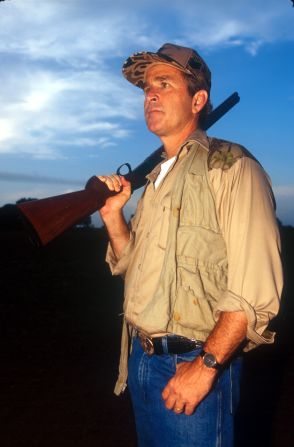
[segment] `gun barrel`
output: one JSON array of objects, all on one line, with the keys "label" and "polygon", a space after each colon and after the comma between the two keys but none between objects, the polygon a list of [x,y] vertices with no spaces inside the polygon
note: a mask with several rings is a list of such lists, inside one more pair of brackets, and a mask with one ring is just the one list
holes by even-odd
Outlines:
[{"label": "gun barrel", "polygon": [[239,93],[235,92],[231,95],[217,107],[209,114],[205,123],[204,130],[207,130],[214,124],[233,107],[240,101]]}]

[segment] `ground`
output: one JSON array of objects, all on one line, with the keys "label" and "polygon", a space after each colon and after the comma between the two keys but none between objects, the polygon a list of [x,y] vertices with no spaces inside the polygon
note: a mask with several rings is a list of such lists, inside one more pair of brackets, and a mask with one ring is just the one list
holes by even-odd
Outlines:
[{"label": "ground", "polygon": [[[1,365],[0,374],[1,398],[0,418],[1,422],[0,447],[88,447],[97,446],[136,447],[136,441],[133,417],[128,391],[120,398],[112,395],[117,372],[120,339],[122,280],[111,277],[104,262],[106,238],[102,230],[79,230],[68,232],[42,249],[37,249],[31,245],[22,231],[0,231],[1,249],[1,286],[0,313],[2,333],[0,340]],[[237,427],[237,447],[253,446],[293,447],[294,358],[292,346],[293,304],[289,305],[289,296],[294,296],[289,266],[293,259],[289,251],[286,260],[288,267],[288,295],[276,325],[279,331],[275,345],[260,348],[246,356],[242,393],[242,398]]]}]

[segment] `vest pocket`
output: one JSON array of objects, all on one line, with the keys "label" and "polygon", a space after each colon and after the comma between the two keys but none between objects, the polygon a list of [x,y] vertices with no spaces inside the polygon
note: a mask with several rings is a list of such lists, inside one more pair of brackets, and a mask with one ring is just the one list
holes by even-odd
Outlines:
[{"label": "vest pocket", "polygon": [[178,267],[178,281],[177,296],[174,309],[174,320],[181,325],[205,333],[209,333],[215,323],[213,316],[213,309],[210,302],[207,299],[200,272],[197,265],[190,263],[184,264],[179,262]]},{"label": "vest pocket", "polygon": [[211,193],[207,180],[205,176],[192,173],[188,173],[186,177],[183,193],[183,199],[180,214],[180,225],[187,226],[199,226],[213,231],[214,232],[219,233],[219,227],[216,215],[214,200]]}]

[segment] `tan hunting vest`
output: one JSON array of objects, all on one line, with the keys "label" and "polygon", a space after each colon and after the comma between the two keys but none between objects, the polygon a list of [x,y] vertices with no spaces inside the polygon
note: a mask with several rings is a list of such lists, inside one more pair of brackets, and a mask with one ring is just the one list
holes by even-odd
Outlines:
[{"label": "tan hunting vest", "polygon": [[[213,195],[209,182],[208,173],[208,149],[197,141],[189,141],[190,149],[185,157],[185,162],[173,188],[171,200],[171,214],[167,236],[164,262],[157,291],[154,298],[158,295],[158,302],[166,301],[170,302],[170,317],[167,332],[176,333],[180,335],[205,341],[215,324],[213,309],[221,296],[227,288],[227,272],[228,268],[225,243],[218,224]],[[119,378],[114,393],[119,394],[124,389],[127,375],[127,346],[128,330],[125,324],[122,339],[122,347]],[[230,146],[230,154],[234,154],[234,161],[243,155],[241,148]],[[135,215],[140,217],[140,201]]]}]

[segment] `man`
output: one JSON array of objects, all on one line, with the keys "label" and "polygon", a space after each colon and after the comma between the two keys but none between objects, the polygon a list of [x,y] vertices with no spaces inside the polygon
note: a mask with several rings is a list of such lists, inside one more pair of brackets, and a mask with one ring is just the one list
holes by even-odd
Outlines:
[{"label": "man", "polygon": [[116,175],[99,177],[118,195],[109,198],[100,212],[109,234],[110,242],[107,258],[113,274],[123,275],[125,279],[124,324],[120,373],[115,392],[119,394],[125,387],[127,373],[126,364],[128,335],[130,339],[131,353],[128,362],[128,383],[133,404],[140,447],[233,446],[233,420],[238,398],[242,349],[248,350],[260,344],[273,342],[273,334],[266,329],[269,321],[278,311],[282,280],[279,237],[274,211],[274,201],[268,178],[259,163],[242,146],[208,137],[201,128],[210,108],[211,74],[206,64],[195,50],[166,43],[157,53],[144,52],[131,55],[124,64],[123,73],[128,80],[145,91],[144,113],[148,129],[159,137],[163,146],[164,159],[148,176],[148,182],[130,226],[125,221],[122,210],[131,195],[131,185],[121,176]]}]

